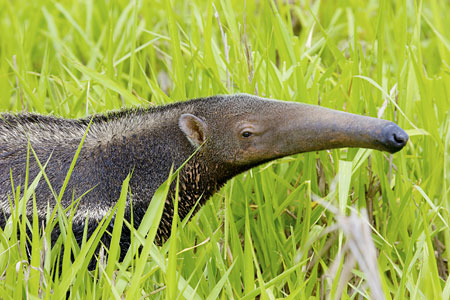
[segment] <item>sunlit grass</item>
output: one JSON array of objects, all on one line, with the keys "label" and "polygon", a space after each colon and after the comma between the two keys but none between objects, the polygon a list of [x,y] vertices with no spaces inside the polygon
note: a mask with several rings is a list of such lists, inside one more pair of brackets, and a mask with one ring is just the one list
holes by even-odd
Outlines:
[{"label": "sunlit grass", "polygon": [[[0,233],[0,296],[6,298],[38,297],[42,298],[65,297],[67,290],[73,298],[162,298],[213,299],[217,298],[306,299],[310,297],[377,298],[372,278],[362,265],[351,264],[356,254],[348,249],[352,242],[371,253],[370,244],[346,235],[344,223],[369,225],[378,260],[379,288],[386,299],[450,299],[450,283],[448,276],[450,237],[449,193],[450,189],[450,32],[450,2],[443,0],[417,1],[202,1],[67,1],[61,2],[13,0],[0,2],[0,111],[30,111],[73,118],[134,105],[157,105],[204,96],[242,92],[284,100],[304,102],[394,121],[407,130],[411,138],[406,148],[395,155],[369,150],[351,149],[325,151],[284,158],[252,170],[233,179],[189,221],[176,219],[171,239],[161,247],[153,246],[152,219],[160,220],[155,209],[133,233],[134,246],[122,263],[117,261],[118,245],[104,250],[95,270],[87,272],[88,259],[100,238],[87,239],[79,248],[70,230],[70,215],[49,213],[49,223],[42,228],[37,219],[25,221],[21,202],[34,201],[35,178],[29,178],[27,188],[23,193],[14,185],[16,209],[10,224]],[[62,236],[53,247],[49,243],[51,229],[57,222],[62,229]],[[115,211],[121,216],[127,189],[126,181]],[[165,194],[163,185],[152,205],[161,204]],[[122,226],[130,226],[120,217],[113,221]],[[121,229],[114,228],[112,239],[117,239]],[[27,244],[26,228],[34,235]],[[367,211],[367,218],[359,215],[358,211]],[[325,209],[327,201],[335,207]],[[45,179],[45,167],[39,176]]]}]

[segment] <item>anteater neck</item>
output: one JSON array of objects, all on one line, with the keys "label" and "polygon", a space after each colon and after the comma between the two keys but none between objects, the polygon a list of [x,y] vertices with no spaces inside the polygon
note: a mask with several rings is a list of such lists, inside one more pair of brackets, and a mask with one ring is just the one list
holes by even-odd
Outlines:
[{"label": "anteater neck", "polygon": [[[108,139],[102,138],[96,144],[91,138],[86,149],[95,162],[102,164],[97,169],[101,174],[96,175],[103,180],[96,188],[101,189],[107,198],[117,200],[120,195],[121,184],[128,174],[131,173],[130,187],[132,195],[134,225],[139,225],[150,203],[151,197],[159,186],[168,178],[171,167],[176,170],[187,161],[179,174],[179,199],[178,212],[181,219],[185,218],[194,207],[198,208],[219,189],[230,178],[237,174],[235,170],[231,170],[207,154],[207,144],[203,147],[189,160],[191,156],[196,150],[179,128],[176,122],[166,120],[159,126],[150,131],[137,128],[119,131],[116,126],[115,133],[95,131],[95,136],[108,135]],[[157,242],[161,242],[169,237],[173,214],[173,202],[176,186],[176,178],[171,186],[164,210]]]}]

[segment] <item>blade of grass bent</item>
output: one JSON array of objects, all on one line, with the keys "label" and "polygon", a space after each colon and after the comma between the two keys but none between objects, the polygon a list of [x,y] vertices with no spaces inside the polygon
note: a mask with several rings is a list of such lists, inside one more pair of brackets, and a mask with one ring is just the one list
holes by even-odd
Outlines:
[{"label": "blade of grass bent", "polygon": [[[122,187],[119,199],[117,205],[117,210],[115,213],[115,219],[109,251],[107,267],[106,268],[105,275],[108,279],[112,278],[113,273],[115,265],[118,259],[118,256],[120,252],[120,241],[121,237],[124,218],[124,215],[127,199],[129,183],[131,177],[129,174],[124,181]],[[108,293],[107,289],[104,289],[103,298],[107,298],[109,293]]]},{"label": "blade of grass bent", "polygon": [[95,80],[101,84],[105,87],[123,96],[129,103],[134,105],[143,103],[125,88],[121,86],[115,81],[114,81],[107,76],[91,69],[87,67],[76,61],[71,61],[71,65],[77,69],[84,74]]},{"label": "blade of grass bent", "polygon": [[168,266],[166,276],[166,285],[167,295],[168,299],[175,299],[177,295],[177,274],[176,270],[177,266],[177,241],[178,217],[179,183],[179,178],[177,175],[177,179],[175,192],[175,196],[173,200],[174,204],[172,224],[171,228],[171,232],[168,258]]},{"label": "blade of grass bent", "polygon": [[211,300],[218,299],[220,291],[221,291],[226,281],[227,281],[231,271],[233,268],[237,260],[234,260],[234,261],[231,266],[230,266],[226,272],[222,277],[212,289],[206,300]]},{"label": "blade of grass bent", "polygon": [[[144,270],[146,260],[147,260],[150,251],[159,226],[160,220],[163,212],[164,206],[170,186],[172,177],[173,168],[171,168],[168,179],[156,190],[153,196],[147,211],[151,225],[144,243],[144,246],[138,260],[137,266],[133,275],[130,280],[131,286],[127,293],[127,299],[136,299],[138,294],[139,290],[140,279]],[[127,254],[127,257],[130,252]]]},{"label": "blade of grass bent", "polygon": [[76,258],[68,272],[62,274],[61,279],[59,283],[55,288],[54,294],[56,299],[61,299],[65,295],[69,288],[73,280],[75,279],[74,274],[76,274],[81,270],[87,270],[87,267],[94,253],[95,249],[92,245],[97,245],[106,230],[114,215],[112,212],[114,210],[110,210],[109,214],[99,222],[99,224],[83,248],[81,249],[79,254]]}]

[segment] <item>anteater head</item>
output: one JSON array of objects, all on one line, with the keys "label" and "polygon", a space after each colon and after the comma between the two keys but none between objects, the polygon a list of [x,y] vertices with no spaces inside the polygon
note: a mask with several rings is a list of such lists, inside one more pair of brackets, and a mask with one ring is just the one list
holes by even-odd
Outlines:
[{"label": "anteater head", "polygon": [[317,106],[291,102],[264,99],[249,95],[241,94],[229,96],[215,97],[215,101],[205,101],[202,105],[198,105],[189,113],[182,113],[179,117],[179,126],[191,143],[197,147],[204,144],[204,151],[209,152],[221,163],[229,163],[233,165],[245,165],[252,166],[281,157],[298,153],[345,147],[357,147],[374,149],[394,153],[402,149],[408,141],[408,134],[392,122],[333,110]]},{"label": "anteater head", "polygon": [[[76,164],[61,202],[64,207],[69,207],[74,199],[80,197],[72,227],[74,232],[81,233],[86,229],[84,222],[89,211],[90,229],[113,207],[121,192],[121,183],[131,171],[130,189],[133,193],[133,219],[128,215],[128,219],[136,224],[140,223],[156,188],[166,180],[171,168],[180,166],[198,149],[195,156],[184,166],[179,177],[179,213],[181,218],[187,216],[199,199],[203,202],[228,180],[239,173],[257,165],[277,158],[297,153],[342,147],[361,147],[387,151],[393,153],[404,147],[409,136],[394,123],[378,119],[350,114],[320,107],[297,103],[271,100],[243,94],[228,96],[216,96],[155,108],[126,110],[79,120],[73,120],[37,115],[0,115],[0,227],[4,226],[6,218],[10,215],[10,199],[5,191],[9,191],[11,186],[9,179],[14,177],[15,182],[21,182],[26,176],[28,142],[42,162],[49,161],[44,172],[55,190],[59,190],[63,185],[74,154],[89,124],[91,124]],[[54,204],[52,192],[45,184],[39,184],[35,190],[37,207],[40,217],[44,219],[49,206]],[[172,201],[167,201],[157,238],[160,241],[169,236],[172,222],[173,208]],[[29,178],[35,178],[40,170],[30,154]],[[126,251],[128,241],[125,234],[122,243],[122,256]],[[34,209],[30,205],[27,210],[30,217]],[[175,192],[172,186],[170,196]]]}]

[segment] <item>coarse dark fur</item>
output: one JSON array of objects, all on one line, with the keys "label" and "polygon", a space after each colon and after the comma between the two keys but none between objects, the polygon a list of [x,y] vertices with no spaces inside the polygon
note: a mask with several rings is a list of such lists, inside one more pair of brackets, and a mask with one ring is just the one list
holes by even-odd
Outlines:
[{"label": "coarse dark fur", "polygon": [[[62,207],[69,207],[73,200],[82,196],[73,219],[73,232],[80,243],[86,217],[89,213],[89,235],[95,229],[98,221],[102,219],[119,198],[122,182],[132,172],[130,183],[134,226],[138,227],[155,191],[167,178],[172,165],[177,168],[189,158],[201,143],[205,142],[198,152],[180,172],[179,215],[182,220],[201,196],[201,205],[230,178],[261,163],[294,153],[344,146],[362,146],[391,151],[391,148],[382,148],[377,141],[370,145],[358,143],[367,137],[359,136],[352,141],[342,137],[342,143],[324,137],[320,140],[316,137],[323,126],[309,128],[312,119],[300,128],[309,139],[309,143],[297,149],[284,151],[280,139],[285,139],[287,149],[292,143],[283,130],[269,137],[270,152],[253,143],[242,147],[246,137],[236,138],[234,125],[244,121],[251,121],[256,116],[275,126],[292,126],[281,121],[291,108],[285,102],[264,100],[250,95],[234,95],[230,96],[217,96],[153,108],[128,109],[76,120],[30,114],[13,115],[2,114],[0,120],[0,225],[3,229],[10,214],[11,174],[16,186],[24,184],[26,168],[27,148],[29,142],[43,165],[49,159],[45,172],[55,192],[59,192],[81,140],[92,120],[88,133],[62,199]],[[54,207],[54,197],[45,181],[41,179],[36,189],[37,209],[40,220],[45,220],[48,206]],[[175,191],[171,188],[156,239],[159,244],[170,235],[173,210],[172,197]],[[40,170],[34,158],[30,154],[29,169],[30,182],[37,176]],[[121,242],[121,258],[129,248],[129,231],[124,227]],[[388,121],[373,121],[377,131],[381,125],[397,126]],[[128,202],[125,214],[126,219],[131,220],[131,210]],[[27,215],[32,216],[32,200],[27,203]],[[267,139],[266,128],[259,134]],[[311,118],[311,113],[305,111],[304,118]],[[56,229],[52,236],[53,241],[58,237]],[[102,240],[108,246],[110,240],[106,237]],[[258,129],[262,124],[248,127]],[[112,232],[113,221],[108,229]],[[337,130],[331,127],[330,134]]]},{"label": "coarse dark fur", "polygon": [[[119,198],[122,183],[129,173],[133,173],[130,183],[133,201],[133,221],[137,229],[155,191],[167,178],[172,165],[176,168],[186,161],[195,149],[179,128],[177,119],[181,113],[203,111],[212,104],[206,99],[200,99],[192,102],[177,103],[165,106],[145,109],[130,109],[94,116],[89,131],[62,199],[62,207],[68,207],[76,199],[85,194],[80,201],[73,219],[72,229],[80,244],[83,233],[85,220],[88,213],[90,223],[88,236],[94,231],[98,223]],[[0,225],[3,229],[10,214],[10,204],[8,198],[12,196],[10,176],[10,169],[15,186],[23,185],[25,177],[28,139],[42,165],[51,157],[45,170],[54,191],[58,192],[61,188],[77,149],[92,117],[75,120],[32,114],[12,115],[3,113],[0,124]],[[240,173],[239,169],[225,170],[223,165],[219,175],[218,164],[213,158],[199,153],[185,166],[180,174],[180,203],[179,212],[180,218],[184,218],[202,194],[203,203],[235,173]],[[41,221],[45,220],[48,203],[52,209],[55,201],[50,189],[42,177],[36,190],[37,202],[37,210]],[[173,207],[172,201],[167,200],[156,239],[159,244],[170,235]],[[38,174],[40,169],[31,153],[29,165],[29,173],[30,183]],[[123,256],[128,248],[129,238],[125,227],[121,243]],[[125,213],[125,218],[130,221],[132,215],[128,204]],[[32,216],[32,201],[28,201],[27,212]],[[60,233],[56,230],[52,236],[53,243]],[[109,238],[102,241],[108,246]],[[206,172],[210,176],[199,176]],[[112,222],[108,231],[112,232]]]}]

